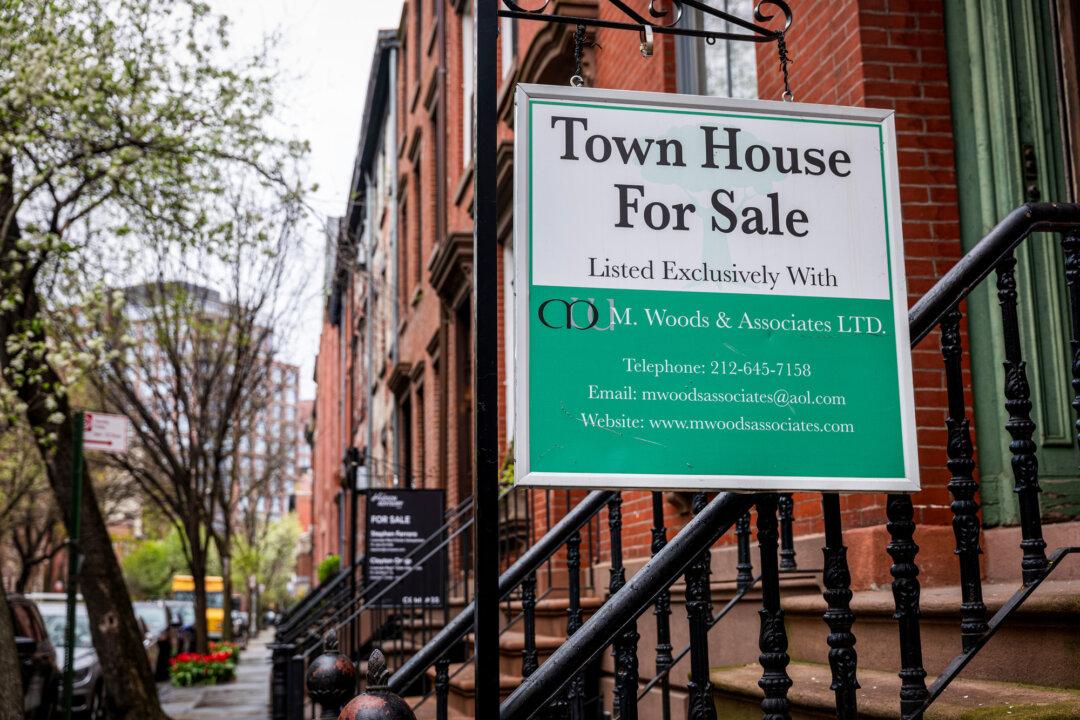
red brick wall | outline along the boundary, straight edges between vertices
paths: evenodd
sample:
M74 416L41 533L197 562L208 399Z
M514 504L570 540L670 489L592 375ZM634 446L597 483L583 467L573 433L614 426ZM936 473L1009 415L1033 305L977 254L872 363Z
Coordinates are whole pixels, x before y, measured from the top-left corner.
M904 226L911 300L921 295L960 255L948 88L940 0L790 0L795 17L788 44L794 63L791 67L792 88L798 101L894 108L897 112ZM420 83L415 65L415 25L407 2L400 27L405 46L399 57L399 176L406 179L402 233L399 359L414 365L423 361L424 415L413 401L414 466L425 484L446 485L450 504L458 503L457 411L465 390L456 380L457 337L451 316L444 357L439 358L440 371L448 375L446 476L441 476L438 440L440 383L426 351L438 332L444 305L429 284L427 263L443 238L436 236L435 143L446 143L446 232L472 231L470 165L462 162L463 117L461 19L448 3L446 10L446 135L436 139L424 98L438 68L438 42L428 45L432 16L423 19ZM944 381L935 335L914 353L918 428L925 491L917 495L917 522L946 524L949 519L944 462ZM597 28L597 47L591 50L592 83L600 87L675 92L675 39L657 34L654 57L640 57L637 34ZM648 493L625 493L623 546L627 558L649 554L651 505ZM885 520L883 495L846 495L842 501L847 527L876 526ZM324 454L323 460L316 459L316 517L337 523L328 485L340 458ZM779 98L782 89L774 44L763 44L758 51L759 97ZM797 533L821 532L818 494L796 496ZM544 24L518 22L518 63ZM669 535L687 519L672 503L665 503ZM545 530L545 493L535 493L538 535ZM552 495L552 521L565 512L565 494ZM319 407L320 443L324 423L336 423L336 411ZM326 361L321 351L319 373L333 374L336 349ZM597 4L601 17L615 17L619 11L603 1ZM413 157L421 163L422 187L414 187ZM424 233L417 239L416 212L422 207ZM416 131L420 131L420 154L409 154ZM505 420L499 422L500 442L505 449ZM499 359L500 380L505 388L504 358ZM510 138L513 129L503 125L500 136ZM414 280L416 267L422 271L419 285ZM332 529L329 542L336 545L336 528ZM419 446L425 446L420 468ZM324 332L324 344L334 336Z
M895 109L909 303L919 299L961 255L951 116L941 0L791 0L795 20L788 41L792 89L797 101ZM917 425L923 491L915 496L917 523L949 524L944 424L946 397L938 335L935 331L913 353ZM859 494L842 497L845 527L864 527L884 523L884 494ZM758 49L759 97L779 98L782 88L775 47L767 44ZM821 532L819 501L815 495L796 496L796 533Z
M325 314L316 364L315 441L313 451L312 504L315 521L312 527L313 562L317 565L326 555L338 552L338 509L334 500L339 490L341 455L340 396L338 389L342 370L339 349L339 327L331 326Z

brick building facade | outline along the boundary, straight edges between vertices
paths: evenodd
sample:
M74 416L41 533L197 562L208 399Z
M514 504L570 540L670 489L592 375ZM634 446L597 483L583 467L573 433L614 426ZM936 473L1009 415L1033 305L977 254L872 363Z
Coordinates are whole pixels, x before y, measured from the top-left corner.
M339 490L342 454L351 446L370 451L367 475L375 486L446 487L448 506L455 506L471 493L471 180L472 9L468 2L405 2L400 28L383 34L376 55L349 217L332 243L336 264L327 285L327 321L319 351L316 449L315 556L343 550L338 524L345 513ZM793 57L791 84L798 101L895 109L896 113L909 293L913 303L979 238L964 238L959 199L953 73L947 41L960 35L946 26L946 5L938 0L912 1L793 2L796 23L787 41ZM512 279L503 271L513 256L510 190L512 87L518 81L564 84L573 72L572 26L504 20L500 42L500 164L501 192L500 326L508 330ZM634 34L601 28L590 31L582 65L591 86L671 92L709 90L718 70L682 45L697 41L658 35L653 57L641 58ZM923 544L943 549L952 542L945 456L945 394L937 341L931 336L914 353L917 417L924 490L915 497ZM783 88L773 45L720 47L705 52L734 53L731 63L757 66L739 69L743 94L778 99ZM845 528L866 528L867 547L885 544L883 497L861 493L843 497ZM628 492L624 505L626 551L630 557L647 555L651 513L647 494ZM616 20L617 10L596 0L556 0L555 12ZM815 496L796 496L797 534L821 532ZM505 455L512 446L512 395L503 393L500 446ZM513 379L505 331L500 342L500 383L508 389ZM888 559L868 570L864 583L881 582ZM963 4L951 4L954 27L963 22ZM669 508L675 527L684 504L675 501ZM1051 196L1063 197L1069 178L1061 178ZM340 262L361 253L360 267ZM749 10L746 2L734 4L733 11ZM996 216L973 232L985 232Z
M472 489L471 329L473 10L470 0L406 0L397 31L383 31L374 58L352 196L334 248L356 262L334 266L341 299L330 291L319 354L313 537L316 558L342 547L345 493L339 486L343 453L354 446L366 462L365 476L373 487L444 487L449 509L467 499ZM792 89L797 101L895 110L909 300L915 302L1009 210L1031 198L1032 182L1045 200L1076 198L1080 112L1075 67L1076 11L1060 0L1014 8L1005 0L790 0L795 21L788 36ZM583 55L583 76L594 87L780 99L783 87L774 44L704 43L657 34L654 55L643 59L635 33L590 27ZM574 72L573 25L504 20L500 26L499 157L499 311L500 451L511 473L513 450L512 276L512 90L518 81L566 85ZM982 485L987 580L1011 578L1019 560L1017 520L1007 448L1002 442L1000 341L992 339L994 299L987 288L972 295L964 323L966 369ZM946 461L946 393L937 333L913 351L918 441L923 490L914 496L922 582L928 586L957 583ZM1071 398L1045 389L1040 397L1048 406L1038 441L1052 456L1043 501L1052 546L1080 542L1080 483L1071 431L1061 428ZM840 498L855 590L879 587L890 581L884 495L863 493ZM1041 288L1022 298L1029 316L1063 324L1061 280L1041 280L1039 253L1054 253L1050 240L1033 239L1021 257L1023 280ZM649 557L653 506L648 492L623 493L623 548L631 574ZM822 527L819 493L794 495L798 557L819 564ZM1035 336L1025 337L1037 386L1068 377L1068 358L1063 348L1042 351ZM531 523L537 537L581 494L534 492ZM613 4L598 0L552 0L547 12L613 20L625 19ZM688 496L667 492L664 506L670 535L689 519ZM734 577L735 554L726 538L713 551L713 577ZM1030 145L1041 157L1037 178L1026 178L1018 167L1022 149ZM730 11L750 18L751 2L736 1ZM687 7L684 22L706 23Z

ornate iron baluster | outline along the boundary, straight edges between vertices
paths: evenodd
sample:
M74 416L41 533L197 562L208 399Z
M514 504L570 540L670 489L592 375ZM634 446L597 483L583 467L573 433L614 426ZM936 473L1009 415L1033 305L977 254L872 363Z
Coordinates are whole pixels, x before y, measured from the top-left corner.
M1065 276L1068 289L1071 324L1072 376L1071 384L1074 394L1072 405L1077 416L1074 426L1078 446L1080 446L1080 228L1066 234L1062 242L1065 264Z
M985 605L983 601L979 560L981 549L979 544L980 524L975 496L979 486L973 478L974 463L972 446L966 409L961 360L962 350L960 334L961 312L954 307L944 318L941 325L941 348L945 366L948 398L948 416L946 422L948 431L947 454L947 466L952 476L947 486L954 499L951 506L957 555L959 559L962 595L961 612L961 646L966 653L988 629Z
M537 580L535 572L528 575L522 583L522 595L524 642L522 662L522 677L527 678L539 667L536 643L535 613L536 601L536 590Z
M918 546L913 539L915 527L911 497L905 494L894 494L887 497L887 529L891 538L886 550L894 561L891 569L895 611L899 629L901 665L899 676L901 680L900 701L902 715L906 718L919 709L928 697L925 681L926 672L923 667L920 630L920 612L919 608L920 588L918 579L919 569L915 562Z
M827 641L830 648L829 656L832 678L831 689L835 692L837 720L857 720L856 690L860 688L856 675L857 655L854 646L857 640L851 630L855 618L849 606L852 595L850 588L850 575L846 557L846 548L843 543L839 496L835 493L823 493L822 500L825 534L823 583L825 587L823 596L828 606L823 618L830 630Z
M793 537L793 512L794 506L792 494L786 493L779 495L777 500L780 522L780 541L779 570L784 571L797 571L796 555Z
M757 501L757 521L761 574L762 607L760 611L759 660L764 672L758 683L764 695L761 705L763 720L787 720L789 716L789 703L786 694L792 683L785 670L790 661L787 651L787 640L780 598L778 556L777 496L773 494L762 494Z
M1011 253L997 266L997 289L1002 318L1005 353L1005 407L1010 417L1005 426L1011 437L1010 447L1015 487L1019 505L1022 539L1020 544L1023 554L1021 565L1024 584L1029 584L1039 578L1047 567L1039 504L1038 464L1035 444L1032 439L1036 426L1030 415L1032 407L1025 363L1023 359L1018 320L1015 272L1016 260Z
M436 720L447 720L448 714L449 674L449 660L445 655L436 662L435 686L436 700Z
M736 522L737 554L736 576L737 590L742 591L748 589L754 582L751 554L751 522L750 513L746 512L740 516Z
M656 619L657 639L655 667L656 673L663 674L660 684L661 690L661 698L662 720L670 720L670 681L665 671L673 665L672 647L670 635L670 591L666 589L657 595L654 607L654 614ZM661 492L652 492L653 527L651 533L651 552L653 556L667 545L667 537L664 521L663 496Z
M613 690L613 703L614 717L620 720L636 720L637 686L638 675L637 648L638 635L635 622L616 638L612 649L615 667L615 680ZM609 586L609 597L615 595L625 584L625 570L622 559L622 502L621 493L616 493L608 503L608 517L610 537L610 554L611 562Z
M716 720L716 713L711 694L711 684L709 679L708 636L711 608L709 577L711 556L707 549L689 564L685 574L685 602L689 629L691 664L690 679L687 686L688 694L688 720ZM693 496L692 508L695 514L703 510L707 502L706 494L700 491Z
M580 556L581 534L576 530L567 540L568 593L569 599L568 606L567 637L573 636L583 625L581 605L580 572ZM572 720L581 720L584 716L584 678L580 673L571 679L565 697L561 696L556 705L563 713L552 717L565 718L567 709Z

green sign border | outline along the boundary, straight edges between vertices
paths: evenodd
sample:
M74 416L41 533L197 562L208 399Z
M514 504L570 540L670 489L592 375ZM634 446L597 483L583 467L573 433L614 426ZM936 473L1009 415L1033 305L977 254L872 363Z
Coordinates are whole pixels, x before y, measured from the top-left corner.
M527 244L529 253L515 253L515 275L520 278L523 270L529 282L515 284L515 436L516 464L515 483L527 486L632 489L680 489L868 491L912 492L920 489L911 361L909 352L906 306L898 313L889 206L891 200L899 204L899 183L895 154L892 166L896 184L890 194L886 158L886 129L894 152L896 147L893 111L767 101L747 101L658 93L521 84L516 87L515 182L515 247L520 248L519 238ZM649 475L554 472L529 472L529 381L528 372L529 300L533 284L533 108L539 105L547 105L713 117L840 125L877 129L885 235L889 302L893 305L896 335L898 379L905 478L794 477L702 475ZM522 180L529 186L523 208L520 202ZM866 120L844 119L848 115L863 116ZM520 222L523 209L528 217L527 223ZM896 215L897 231L902 228ZM742 109L734 112L724 107Z

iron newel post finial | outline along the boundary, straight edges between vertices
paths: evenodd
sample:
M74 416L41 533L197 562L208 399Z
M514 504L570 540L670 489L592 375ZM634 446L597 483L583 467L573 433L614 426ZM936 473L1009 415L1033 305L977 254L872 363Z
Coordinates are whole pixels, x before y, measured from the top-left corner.
M389 688L388 681L390 674L381 650L375 649L368 660L367 689L348 703L338 716L338 720L416 720L416 717L409 705Z
M328 719L335 718L342 707L356 691L357 672L355 667L348 657L338 651L337 631L330 629L323 638L324 653L317 657L311 664L306 677L308 694L312 701L319 704L322 708L321 718Z

